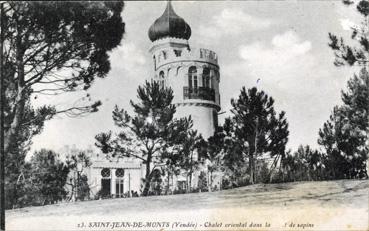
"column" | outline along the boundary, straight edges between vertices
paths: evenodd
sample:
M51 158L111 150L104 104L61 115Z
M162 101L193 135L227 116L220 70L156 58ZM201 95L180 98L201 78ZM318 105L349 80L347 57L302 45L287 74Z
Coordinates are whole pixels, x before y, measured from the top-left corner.
M132 170L128 169L125 171L124 178L124 191L126 194L127 192L130 197L131 195L131 171Z
M203 82L203 67L201 66L195 66L197 67L198 83L198 87L204 87Z
M113 197L115 197L116 189L116 174L115 176L116 169L111 169L111 186L110 190L112 198Z

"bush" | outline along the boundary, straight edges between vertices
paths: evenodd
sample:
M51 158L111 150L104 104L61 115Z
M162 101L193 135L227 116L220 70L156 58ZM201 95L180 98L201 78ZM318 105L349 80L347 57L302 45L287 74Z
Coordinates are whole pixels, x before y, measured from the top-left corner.
M225 189L231 189L232 187L231 181L228 179L230 178L224 177L222 179L222 188Z
M101 199L107 199L112 198L112 196L108 191L100 189L96 194L95 197L96 200Z
M17 203L12 205L15 207L32 206L36 206L50 204L54 204L65 199L67 194L65 187L70 168L61 161L58 154L50 150L43 149L35 153L27 165L27 170L25 173L24 179L17 187L18 195L22 195L17 199Z
M270 169L268 168L268 164L264 162L262 163L260 168L258 168L258 172L256 174L256 182L269 183L270 177Z
M199 176L198 183L198 185L199 191L204 192L204 191L208 191L208 187L207 176L205 172L201 172Z
M271 183L281 183L286 182L283 175L283 172L279 171L277 172L276 173L272 175L272 178Z
M186 192L186 190L184 189L175 189L173 192L173 194L185 194Z

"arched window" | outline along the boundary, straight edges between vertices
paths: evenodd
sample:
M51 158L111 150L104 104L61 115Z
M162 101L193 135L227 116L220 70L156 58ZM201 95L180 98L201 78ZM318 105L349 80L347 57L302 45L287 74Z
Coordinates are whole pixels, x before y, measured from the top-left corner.
M120 168L116 169L116 173L115 171L116 177L124 177L124 170L125 169Z
M188 78L188 85L189 89L192 89L192 75L189 75Z
M188 78L188 85L191 92L192 87L193 88L197 89L197 70L195 66L191 66L189 69Z
M203 76L202 74L203 82L203 87L208 88L210 88L210 72L209 68L204 68L203 71Z
M110 169L107 168L103 168L101 171L101 176L104 178L110 177Z
M116 168L115 174L117 178L115 183L116 185L115 189L115 193L116 197L123 197L124 193L124 169L120 168L118 168L117 170Z
M212 87L215 88L216 88L216 84L218 83L219 77L219 71L218 70L214 70L214 75L212 77Z
M157 57L153 56L154 70L156 70L156 58Z
M194 91L197 91L198 85L197 75L195 75L193 76L194 80Z
M164 76L164 72L162 71L160 71L159 76L159 83L161 87L164 87L164 81L165 77Z

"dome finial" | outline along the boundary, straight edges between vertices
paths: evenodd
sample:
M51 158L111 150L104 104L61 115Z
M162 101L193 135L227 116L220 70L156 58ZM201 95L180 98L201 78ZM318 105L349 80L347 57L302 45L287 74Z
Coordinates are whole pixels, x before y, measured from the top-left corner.
M148 32L149 37L152 42L158 39L168 37L184 39L188 40L191 35L191 29L189 25L185 21L185 20L176 14L172 6L171 0L167 0L167 5L165 10L163 14L157 19L155 21L150 28Z
M172 1L171 0L167 0L167 7L165 8L170 8L172 12L173 11L175 10L173 10Z

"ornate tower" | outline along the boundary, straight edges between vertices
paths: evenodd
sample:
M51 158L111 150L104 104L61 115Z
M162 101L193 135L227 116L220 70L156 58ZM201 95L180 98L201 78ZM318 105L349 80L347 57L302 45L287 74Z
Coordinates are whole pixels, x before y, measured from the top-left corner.
M189 46L188 40L191 35L191 29L184 19L177 15L174 11L170 1L168 1L167 6L164 12L151 26L148 32L148 36L152 42L152 46L150 50L153 62L154 75L152 79L160 83L173 89L174 96L173 103L177 108L176 117L180 118L191 115L194 122L194 128L205 138L210 137L214 132L218 122L218 112L220 109L220 104L219 83L220 79L218 62L216 53L210 50L202 48L198 49L194 49Z

